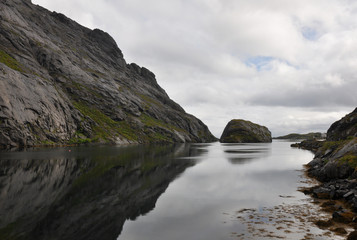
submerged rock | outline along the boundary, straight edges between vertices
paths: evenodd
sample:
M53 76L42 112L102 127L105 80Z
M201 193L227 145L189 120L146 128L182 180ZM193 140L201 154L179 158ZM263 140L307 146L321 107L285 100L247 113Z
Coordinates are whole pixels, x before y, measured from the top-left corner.
M225 128L220 139L220 142L225 143L253 143L268 142L272 142L271 132L269 131L267 127L256 124L246 120L234 119L229 122Z

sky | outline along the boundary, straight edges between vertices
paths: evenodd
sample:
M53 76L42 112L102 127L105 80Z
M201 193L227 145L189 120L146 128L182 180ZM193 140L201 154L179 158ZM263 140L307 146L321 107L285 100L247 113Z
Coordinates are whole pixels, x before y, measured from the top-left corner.
M116 41L127 63L134 62L151 70L155 75L160 86L164 88L168 95L188 112L202 120L216 137L220 137L225 126L232 119L245 119L268 127L274 137L291 133L326 132L330 125L357 107L357 1L351 0L225 0L73 0L31 0L35 4L40 5L50 10L62 13L81 24L91 29L98 28L108 32Z

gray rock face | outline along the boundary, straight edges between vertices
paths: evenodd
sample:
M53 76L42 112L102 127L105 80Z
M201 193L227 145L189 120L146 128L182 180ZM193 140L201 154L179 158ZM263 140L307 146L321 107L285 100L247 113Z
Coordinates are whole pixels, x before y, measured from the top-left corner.
M357 125L357 107L353 112L347 115L340 120L332 124L327 133L327 142L320 142L320 147L316 152L314 160L309 163L310 168L309 170L310 174L322 181L327 181L333 179L355 178L357 176L356 172L357 160L357 140L356 135Z
M76 23L62 14L51 12L28 1L18 0L2 0L0 6L0 147L93 142L132 143L163 142L206 142L216 140L202 122L193 116L188 114L176 103L170 99L166 93L157 83L154 74L147 69L134 64L127 64L120 49L110 35L98 29L90 30Z
M341 120L337 121L331 125L327 132L327 140L330 141L337 141L346 139L349 137L357 137L357 107L355 110L341 119Z
M336 179L355 178L357 177L355 171L357 160L357 139L353 139L348 141L330 142L325 143L320 147L316 153L313 161L308 164L309 168L309 173L313 176L317 178L322 181L327 181Z
M322 182L321 186L314 187L313 194L316 198L342 199L349 203L353 207L354 211L357 211L357 193L356 189L357 183L357 140L356 135L357 113L357 108L353 112L347 115L339 121L332 124L327 133L327 141L318 143L320 146L317 151L314 158L308 165L308 174L311 176L316 178ZM335 211L333 217L338 217ZM315 145L309 143L309 147ZM353 220L351 219L346 222L350 222Z
M220 142L225 143L251 143L268 142L272 142L271 133L265 126L261 126L257 124L253 123L249 121L241 120L234 119L229 122L225 128L220 139Z
M314 160L309 163L309 173L315 177L322 181L327 181L336 179L357 178L357 136L357 107L354 111L332 124L327 133L327 141L318 143L320 146L316 152Z

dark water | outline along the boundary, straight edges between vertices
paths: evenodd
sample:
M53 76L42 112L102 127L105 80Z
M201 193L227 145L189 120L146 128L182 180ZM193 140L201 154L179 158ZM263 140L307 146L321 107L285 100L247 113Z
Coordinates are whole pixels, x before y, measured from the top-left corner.
M38 149L19 152L0 152L0 239L109 239L129 240L152 239L158 240L193 239L268 239L261 235L255 235L247 221L239 220L241 211L257 211L261 213L282 204L294 204L294 208L305 205L308 198L296 190L301 184L302 165L310 161L313 157L311 152L290 148L290 142L274 142L270 144L201 144L158 146L104 146ZM298 226L290 226L293 232L285 236L304 237L304 232L299 233ZM308 226L310 232L319 234L321 230Z

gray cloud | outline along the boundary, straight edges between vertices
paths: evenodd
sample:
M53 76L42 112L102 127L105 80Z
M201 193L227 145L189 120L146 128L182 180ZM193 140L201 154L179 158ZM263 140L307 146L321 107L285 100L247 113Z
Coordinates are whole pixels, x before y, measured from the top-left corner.
M279 89L275 89L274 92L264 92L264 93L252 96L248 102L250 104L255 105L268 106L272 107L274 106L297 107L315 108L324 107L349 107L353 108L357 102L357 94L355 94L355 89L357 89L357 81L352 83L344 84L341 86L332 87L324 86L319 87L309 86L303 89L283 89L279 91Z
M159 83L169 95L189 112L202 119L218 137L225 125L231 118L245 118L268 126L277 135L292 132L326 130L331 123L355 108L357 101L354 91L357 87L356 71L357 67L357 43L357 2L345 0L289 1L282 0L260 1L256 0L250 1L236 0L218 1L196 0L192 1L180 0L167 1L163 0L144 1L134 0L99 0L90 2L83 0L33 0L33 2L55 11L62 12L87 27L104 29L114 37L128 62L135 62L152 70L156 75Z

